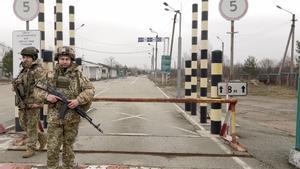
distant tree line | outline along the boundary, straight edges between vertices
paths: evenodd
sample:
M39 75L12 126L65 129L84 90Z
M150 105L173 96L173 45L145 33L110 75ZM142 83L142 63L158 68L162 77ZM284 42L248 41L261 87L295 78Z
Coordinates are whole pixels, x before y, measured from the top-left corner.
M250 78L256 78L258 74L259 75L264 74L277 74L282 63L282 57L279 62L275 60L268 58L264 58L260 60L259 60L254 56L248 56L244 61L243 63L239 63L235 65L234 66L234 71L235 77L239 77L243 75L247 75ZM296 41L296 50L294 63L296 64L294 72L299 72L297 71L299 67L298 62L300 58L300 41ZM290 69L291 60L290 56L287 56L284 63L282 70L283 73L289 73ZM229 65L225 65L224 68L225 76L227 76L229 72Z

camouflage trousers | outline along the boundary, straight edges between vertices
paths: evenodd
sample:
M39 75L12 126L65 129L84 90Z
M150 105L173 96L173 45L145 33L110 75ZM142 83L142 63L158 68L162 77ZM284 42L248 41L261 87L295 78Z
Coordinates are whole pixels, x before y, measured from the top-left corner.
M48 143L47 150L47 165L48 169L58 169L59 167L59 154L61 145L63 146L62 151L62 155L63 169L72 169L73 167L75 156L73 149L73 145L75 141L76 137L78 133L78 129L79 123L75 123L65 124L62 125L58 124L50 123L48 127L47 139Z
M18 115L19 113L19 121L20 125L25 132L26 132L27 138L26 144L27 148L28 149L35 150L36 148L36 144L38 139L38 135L37 124L39 120L39 113L40 109L27 109L26 112L23 110L19 110Z

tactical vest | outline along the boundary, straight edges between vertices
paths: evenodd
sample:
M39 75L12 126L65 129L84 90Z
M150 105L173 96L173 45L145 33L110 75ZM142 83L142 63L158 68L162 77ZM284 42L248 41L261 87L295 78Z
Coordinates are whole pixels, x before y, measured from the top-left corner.
M62 93L69 99L76 99L77 96L82 92L80 84L79 73L80 72L73 67L71 69L66 72L61 72L60 70L56 70L54 76L54 86L58 91ZM86 111L88 110L91 104L92 103L90 103L83 105L79 106L81 110ZM61 102L59 106L63 105L62 104Z
M20 73L16 80L18 84L17 86L17 90L19 91L21 99L22 99L25 104L30 104L35 103L35 98L33 95L34 88L35 82L34 74L33 73L34 69L35 69L40 65L36 64L34 64L29 68L23 68ZM17 106L19 106L19 103L17 103Z

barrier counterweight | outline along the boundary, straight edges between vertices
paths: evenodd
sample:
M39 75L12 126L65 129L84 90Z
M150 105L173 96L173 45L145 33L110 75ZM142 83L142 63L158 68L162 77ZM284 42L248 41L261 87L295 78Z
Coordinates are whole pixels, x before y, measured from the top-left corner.
M208 81L207 76L208 78L208 70L207 72L208 66L208 0L202 0L202 8L201 31L201 43L200 45L201 49L200 58L201 56L200 63L200 98L207 98L207 93ZM200 106L200 123L206 123L207 121L207 104L205 103L201 103Z
M220 99L220 98L217 93L217 87L218 83L222 81L222 66L223 68L222 59L222 51L218 50L216 50L212 52L211 71L211 98L214 99ZM212 103L211 106L211 110L210 114L211 120L211 134L220 134L221 126L221 113L222 107L221 103Z

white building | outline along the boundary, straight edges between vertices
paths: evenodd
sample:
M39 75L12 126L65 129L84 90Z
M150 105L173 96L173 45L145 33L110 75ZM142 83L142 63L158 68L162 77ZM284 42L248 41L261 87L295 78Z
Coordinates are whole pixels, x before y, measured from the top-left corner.
M84 61L83 59L82 64L82 71L84 75L92 81L99 80L101 79L102 75L102 66L96 63L95 63L88 61Z

